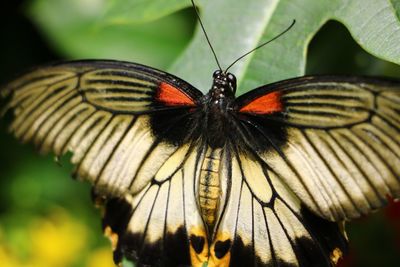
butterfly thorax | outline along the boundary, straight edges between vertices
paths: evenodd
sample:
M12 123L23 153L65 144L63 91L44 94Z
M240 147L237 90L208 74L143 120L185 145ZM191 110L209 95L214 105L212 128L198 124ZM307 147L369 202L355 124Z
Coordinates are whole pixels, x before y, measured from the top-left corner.
M216 71L213 76L213 84L208 94L204 96L204 105L206 117L204 125L207 138L207 143L214 148L219 148L224 146L226 138L231 130L231 117L230 110L232 110L234 102L234 93L236 89L236 80L235 76L229 73L224 73L221 71Z
M233 74L229 73L225 73L218 70L213 75L213 83L212 87L208 93L210 100L209 105L214 108L218 108L221 112L225 112L230 105L234 100L234 96L236 89L236 78Z

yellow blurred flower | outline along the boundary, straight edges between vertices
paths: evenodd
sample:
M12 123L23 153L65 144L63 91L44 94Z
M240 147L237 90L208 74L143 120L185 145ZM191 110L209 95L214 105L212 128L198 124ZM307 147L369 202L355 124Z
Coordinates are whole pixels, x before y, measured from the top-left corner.
M104 247L106 248L101 248L94 251L88 256L88 259L86 267L115 267L115 266L114 262L113 264L111 247Z
M78 260L81 255L81 250L87 246L87 229L81 224L75 221L62 210L58 208L52 215L46 218L42 218L35 221L31 224L29 231L29 236L31 243L31 258L30 262L32 266L51 267L58 267L69 266Z
M68 214L63 208L58 207L53 209L47 217L35 217L26 222L26 227L22 225L13 227L11 231L6 232L0 223L0 267L67 267L74 266L97 267L115 267L112 258L112 254L111 245L95 249L94 251L90 251L92 245L91 233L89 228ZM97 234L101 235L100 230Z
M0 246L0 262L2 267L15 267L22 266L18 261L16 257L12 254L12 252L5 247L4 246ZM2 244L1 240L0 238L0 241Z

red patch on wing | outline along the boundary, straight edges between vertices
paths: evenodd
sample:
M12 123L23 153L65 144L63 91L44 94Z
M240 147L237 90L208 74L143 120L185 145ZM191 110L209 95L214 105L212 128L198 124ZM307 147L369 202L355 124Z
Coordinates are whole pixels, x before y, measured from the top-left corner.
M270 114L283 111L283 105L281 99L281 92L272 92L257 98L252 101L244 106L238 111L246 113L265 114Z
M163 82L162 82L158 88L158 92L156 97L158 101L162 102L166 105L171 106L178 106L182 105L187 106L194 106L195 104L193 100L186 94L179 89L167 83Z

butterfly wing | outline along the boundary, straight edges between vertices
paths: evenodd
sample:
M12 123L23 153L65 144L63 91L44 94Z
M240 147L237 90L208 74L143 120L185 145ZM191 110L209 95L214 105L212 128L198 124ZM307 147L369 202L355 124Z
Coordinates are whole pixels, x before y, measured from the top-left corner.
M384 205L389 195L395 198L400 197L400 82L368 78L322 77L304 77L276 83L255 90L242 96L237 99L238 116L241 123L246 130L244 140L249 140L251 136L261 136L251 141L258 156L284 181L303 203L314 212L324 218L334 221L356 218Z
M117 195L127 192L134 194L140 192L149 182L166 159L175 152L188 136L193 137L193 132L176 131L180 127L188 127L190 123L189 117L194 111L201 93L187 83L169 74L137 64L112 61L79 61L50 65L30 72L5 87L1 92L8 100L3 112L11 111L14 115L10 129L22 142L33 142L44 153L52 151L59 156L71 151L73 163L77 165L76 176L90 181L98 192Z
M335 223L321 219L304 208L300 200L285 184L278 175L256 154L250 149L238 149L236 140L232 140L231 144L226 147L226 151L222 166L221 179L227 186L225 199L220 218L216 227L216 233L210 249L210 258L208 266L295 266L308 267L312 266L329 267L336 263L346 250L346 240L340 227Z
M142 191L137 195L128 194L121 198L106 200L103 224L105 232L114 242L114 262L121 262L122 255L135 262L139 266L191 266L191 256L194 252L192 243L198 241L205 245L206 235L205 227L197 208L194 189L195 178L199 175L202 157L204 157L204 146L195 143L182 146L169 157Z

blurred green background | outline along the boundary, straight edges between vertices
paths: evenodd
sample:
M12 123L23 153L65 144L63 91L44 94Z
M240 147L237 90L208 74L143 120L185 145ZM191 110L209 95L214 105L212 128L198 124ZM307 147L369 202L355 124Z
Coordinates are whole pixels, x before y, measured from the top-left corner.
M55 165L52 156L38 156L32 146L20 144L6 132L6 121L0 121L0 266L65 267L69 266L102 267L113 266L110 244L101 234L100 213L91 205L89 184L78 183L68 177L73 168L65 159ZM167 69L188 44L193 34L196 23L193 10L185 9L153 22L128 27L116 24L108 27L104 34L82 35L80 40L68 39L68 32L64 33L65 39L54 40L46 27L46 17L35 12L44 1L35 1L35 6L29 1L14 1L0 2L0 82L5 83L27 68L51 61L76 58L95 58L99 54L107 54L107 58L131 60L163 69ZM312 40L308 55L307 74L362 74L400 77L400 67L373 57L362 50L353 40L344 26L336 22L328 22ZM341 265L347 267L398 266L400 251L400 205L392 203L389 207L368 217L348 224L348 234L351 241L351 252ZM95 47L96 42L105 42L110 45ZM79 31L79 24L71 26L71 31ZM84 45L85 39L91 46Z

